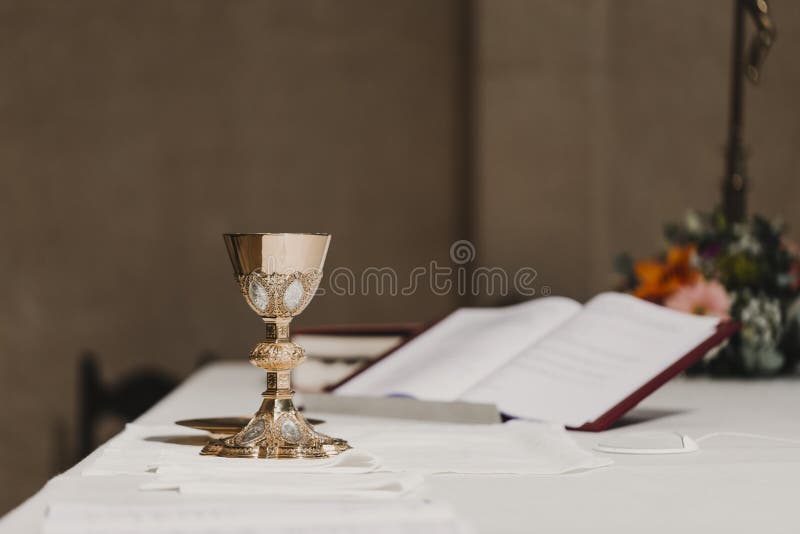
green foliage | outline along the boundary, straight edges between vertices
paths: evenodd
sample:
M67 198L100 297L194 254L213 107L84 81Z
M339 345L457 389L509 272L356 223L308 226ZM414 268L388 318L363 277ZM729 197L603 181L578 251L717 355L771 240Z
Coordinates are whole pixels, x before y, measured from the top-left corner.
M615 257L613 262L614 270L622 277L621 284L621 288L633 287L636 283L636 277L634 271L634 259L629 253L620 253Z

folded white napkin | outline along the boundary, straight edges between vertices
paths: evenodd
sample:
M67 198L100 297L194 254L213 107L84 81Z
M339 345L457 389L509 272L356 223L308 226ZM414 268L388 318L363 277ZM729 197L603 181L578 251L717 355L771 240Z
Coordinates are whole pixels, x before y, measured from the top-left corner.
M316 460L266 461L198 456L198 447L174 444L154 437L176 432L176 427L144 427L140 425L129 425L124 432L105 445L99 457L84 471L83 475L134 474L153 473L165 483L175 485L184 476L187 484L180 487L181 491L189 491L190 483L197 484L199 474L203 479L220 483L221 478L229 478L231 482L226 492L238 481L248 488L276 473L335 475L364 474L376 471L391 472L489 474L553 475L608 466L612 460L581 449L560 425L515 420L504 424L484 425L450 424L344 416L329 419L325 431L346 438L355 449L332 458ZM255 481L246 477L265 475ZM274 490L269 487L262 491L269 493Z
M183 451L175 451L161 452L152 465L153 471L160 475L172 475L201 472L209 474L230 475L260 473L316 473L349 474L370 473L379 468L379 461L374 455L362 450L349 450L331 458L315 459L261 461L245 458L228 458L200 456L195 449L190 456Z
M150 427L130 423L122 433L104 445L98 458L81 473L86 476L156 473L162 475L194 474L199 472L210 475L235 475L239 473L312 473L351 474L372 472L378 468L377 458L365 451L351 450L331 458L284 461L256 461L252 459L226 458L198 455L199 447L173 443L177 437L195 436L206 439L207 434L199 434L195 431L186 432L177 426Z
M457 520L450 507L412 499L356 501L319 501L260 499L245 499L237 497L235 501L213 500L192 503L182 502L143 504L64 502L49 503L43 527L43 534L229 534L233 533L300 534L399 534L410 532L417 534L464 534L470 531Z
M365 499L395 497L405 494L421 485L424 479L421 474L409 473L326 474L292 473L266 473L210 474L204 473L182 473L157 476L154 480L143 483L138 487L143 490L177 490L182 493L191 494L235 495L251 496L258 495L270 495L286 498L290 497L343 499L348 498L360 498Z
M197 435L196 432L184 432L173 427L149 427L132 424L127 426L125 431L104 446L100 455L82 474L88 476L126 474L149 475L150 479L140 485L142 490L177 490L182 493L193 494L271 495L284 497L333 498L382 498L403 495L420 485L423 480L419 475L394 473L370 474L379 467L378 459L364 450L350 450L331 458L269 461L244 458L223 458L199 455L199 446L176 445L176 437Z
M331 422L330 429L334 435L345 436L357 450L366 450L379 458L380 469L390 471L410 471L426 473L501 474L526 474L545 475L560 474L606 466L613 462L609 458L596 455L579 447L561 425L517 420L495 425L471 425L413 422L379 419L369 421L359 420Z

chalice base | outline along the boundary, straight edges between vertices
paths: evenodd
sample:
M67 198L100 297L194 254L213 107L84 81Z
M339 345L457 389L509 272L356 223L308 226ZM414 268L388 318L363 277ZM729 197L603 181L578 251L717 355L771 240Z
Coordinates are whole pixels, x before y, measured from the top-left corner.
M334 456L351 448L345 440L330 437L315 430L295 408L291 398L270 398L265 396L260 409L238 433L225 438L212 440L202 449L201 454L233 458L260 458L281 459L324 458Z
M202 449L201 454L233 458L262 458L279 459L324 458L337 455L351 448L345 440L330 437L315 430L295 407L292 401L294 392L291 388L291 371L305 359L304 350L289 338L289 323L292 317L268 318L264 320L266 328L266 339L254 347L250 354L250 363L266 371L266 389L262 394L263 401L260 408L244 427L234 435L211 441Z

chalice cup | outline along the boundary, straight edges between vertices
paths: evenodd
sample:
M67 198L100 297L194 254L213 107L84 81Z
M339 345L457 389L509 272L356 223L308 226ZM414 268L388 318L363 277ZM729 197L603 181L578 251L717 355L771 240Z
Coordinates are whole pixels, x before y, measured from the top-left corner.
M261 407L239 432L229 437L211 441L200 454L242 458L323 458L338 454L350 448L346 441L317 432L296 409L292 400L294 392L291 388L291 370L304 361L304 349L290 340L289 327L292 318L304 310L316 292L322 277L322 269L330 241L330 234L263 233L259 234L225 234L224 238L238 285L245 300L252 310L261 317L266 327L266 339L255 346L250 353L250 362L266 371L266 389L263 393Z

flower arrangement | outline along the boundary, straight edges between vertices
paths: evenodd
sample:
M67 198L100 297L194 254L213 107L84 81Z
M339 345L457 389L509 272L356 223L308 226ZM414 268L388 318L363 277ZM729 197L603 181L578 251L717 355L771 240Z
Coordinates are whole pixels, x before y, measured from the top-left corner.
M755 216L742 223L730 223L720 209L709 213L689 212L683 222L665 225L666 251L655 258L636 261L627 254L619 255L615 268L624 277L620 288L642 298L680 311L735 319L743 325L740 331L693 368L692 372L705 372L716 375L760 376L794 372L800 356L800 249L786 237L786 229L782 223Z

